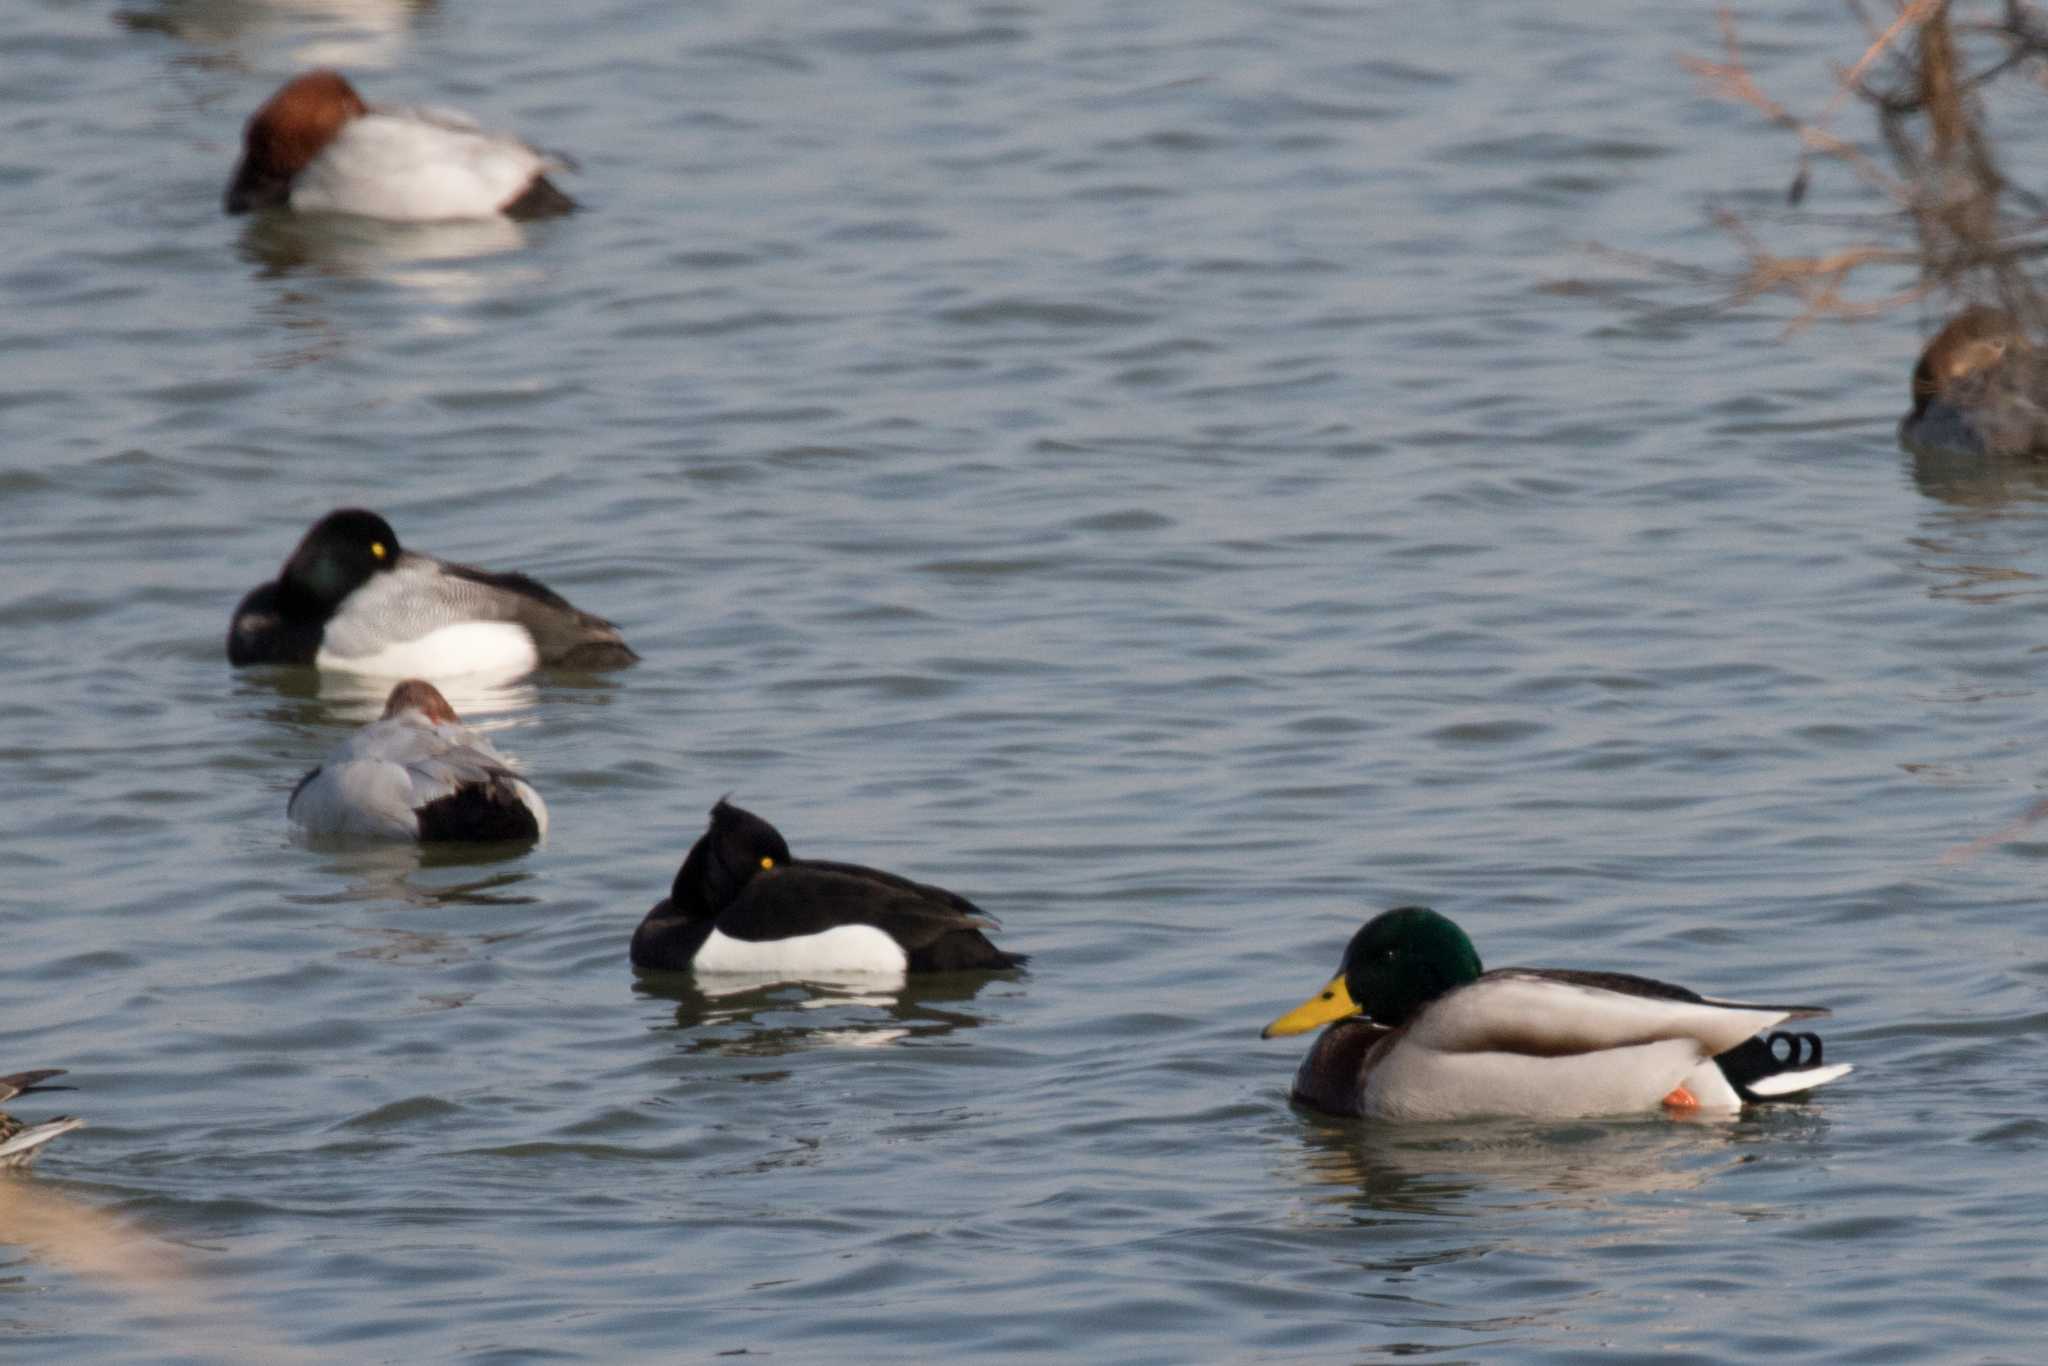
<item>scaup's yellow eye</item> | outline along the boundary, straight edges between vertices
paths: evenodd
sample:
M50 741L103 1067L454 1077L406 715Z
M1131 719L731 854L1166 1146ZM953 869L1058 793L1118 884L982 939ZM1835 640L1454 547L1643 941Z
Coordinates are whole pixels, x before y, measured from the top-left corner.
M387 547L381 541L371 542L370 551L374 558L381 560L387 557Z
M775 865L775 861L772 856L763 856L760 860L760 865L763 870L772 869Z

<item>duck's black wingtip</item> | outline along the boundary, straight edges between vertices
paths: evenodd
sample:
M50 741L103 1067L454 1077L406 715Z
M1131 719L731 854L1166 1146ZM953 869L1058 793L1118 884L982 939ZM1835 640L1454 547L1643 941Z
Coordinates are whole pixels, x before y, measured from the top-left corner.
M496 842L533 842L541 836L538 819L514 781L497 777L487 783L468 783L450 795L415 809L421 841Z
M1025 968L1031 955L999 949L975 929L963 929L943 936L910 955L909 971L921 973L1006 971Z
M1715 1062L1742 1099L1748 1103L1800 1099L1810 1090L1848 1072L1847 1066L1827 1064L1822 1038L1812 1031L1777 1031L1757 1036L1716 1056Z
M596 672L626 667L639 662L642 657L621 639L601 639L580 643L547 660L548 666L574 672Z
M505 204L502 211L507 217L517 220L530 221L564 216L576 211L579 206L576 201L558 188L544 175L538 175L521 194Z

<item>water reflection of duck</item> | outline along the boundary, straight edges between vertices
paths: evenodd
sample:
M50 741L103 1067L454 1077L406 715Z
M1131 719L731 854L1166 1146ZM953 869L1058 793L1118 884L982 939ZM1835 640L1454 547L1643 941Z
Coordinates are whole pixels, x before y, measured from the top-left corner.
M83 1125L84 1120L70 1116L60 1116L36 1123L25 1123L0 1110L0 1168L24 1168L32 1164L50 1141ZM49 1079L65 1074L63 1069L45 1069L0 1076L0 1104L20 1096L41 1091L69 1088L45 1086Z
M853 972L889 974L1003 970L1023 966L1027 956L997 949L982 932L996 923L970 901L950 891L859 865L793 857L781 833L762 818L721 800L712 808L709 828L692 846L674 880L670 895L652 908L636 930L630 948L631 962L641 969L746 974L789 980Z
M1990 306L1974 305L1957 314L1928 342L1915 367L1911 383L1912 408L1899 422L1899 441L1911 452L1931 455L2016 455L2048 452L2048 408L2041 400L2048 392L2042 356L2010 313Z
M237 253L269 279L308 271L347 278L372 278L419 291L434 301L446 304L470 303L493 289L513 288L527 277L507 272L492 274L465 268L464 263L519 250L529 239L520 223L503 218L420 223L397 223L339 215L264 215L253 218L238 240Z
M851 974L842 979L792 982L787 979L724 975L704 979L673 975L643 978L636 983L637 992L676 1002L675 1025L691 1035L685 1051L728 1056L763 1057L782 1056L820 1046L877 1047L908 1039L931 1039L984 1023L978 1015L946 1007L969 1002L994 979L984 975L903 976L877 981L872 975ZM813 1022L787 1023L790 1013L830 1011Z
M327 857L318 870L325 882L314 884L320 888L287 894L288 903L311 908L368 903L391 909L407 907L436 912L455 907L508 907L537 905L539 899L522 889L535 880L532 871L491 869L525 857L531 846L517 842L496 843L341 840L313 837L307 843Z
M1682 987L1622 973L1510 968L1484 972L1469 938L1449 919L1425 908L1407 907L1383 913L1358 931L1347 946L1339 973L1320 993L1267 1027L1263 1037L1299 1033L1329 1022L1299 1069L1292 1094L1304 1104L1335 1114L1399 1120L1448 1120L1481 1116L1570 1117L1677 1109L1733 1111L1750 1102L1795 1097L1848 1073L1849 1065L1823 1065L1819 1036L1802 1032L1758 1036L1784 1020L1826 1015L1822 1007L1745 1004L1708 998Z
M281 60L292 66L390 67L405 53L415 20L432 12L439 0L140 0L133 6L115 10L113 22L129 32L159 35L211 51L198 59L206 65L235 71L264 70Z
M1526 1209L1532 1200L1550 1207L1598 1209L1639 1196L1697 1189L1741 1162L1743 1125L1677 1126L1659 1122L1566 1123L1507 1119L1476 1127L1470 1122L1404 1126L1397 1131L1318 1117L1301 1127L1301 1174L1330 1188L1340 1198L1380 1213L1441 1215L1462 1209L1466 1214L1507 1203Z
M393 683L389 678L336 671L277 669L243 673L235 680L236 695L249 700L273 699L250 713L249 719L284 729L320 735L339 724L366 724L382 717ZM513 680L487 674L453 676L436 685L453 709L474 729L489 733L529 724L540 703L540 691L528 675ZM573 676L553 681L553 687L601 693L609 688L602 675Z

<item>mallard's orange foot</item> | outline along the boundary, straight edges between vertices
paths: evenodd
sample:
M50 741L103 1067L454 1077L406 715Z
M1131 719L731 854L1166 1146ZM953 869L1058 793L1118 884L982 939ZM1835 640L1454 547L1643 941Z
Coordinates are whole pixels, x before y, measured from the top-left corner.
M1685 1109L1699 1108L1700 1102L1682 1083L1662 1099L1662 1104L1667 1107Z

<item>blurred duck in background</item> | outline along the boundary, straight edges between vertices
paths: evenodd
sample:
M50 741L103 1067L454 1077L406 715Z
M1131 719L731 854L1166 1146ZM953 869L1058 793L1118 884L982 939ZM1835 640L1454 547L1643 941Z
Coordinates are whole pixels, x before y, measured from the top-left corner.
M2048 453L2048 365L2011 314L1987 305L1974 305L1957 314L1928 342L1914 370L1911 382L1912 409L1899 422L1899 440L1908 450L1918 454L2010 456Z

